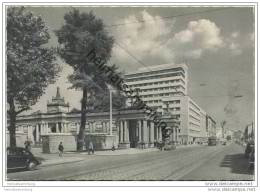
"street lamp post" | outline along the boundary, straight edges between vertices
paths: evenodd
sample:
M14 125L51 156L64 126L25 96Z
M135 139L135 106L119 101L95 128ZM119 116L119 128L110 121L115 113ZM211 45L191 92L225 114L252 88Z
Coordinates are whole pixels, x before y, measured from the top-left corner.
M112 136L113 135L112 130L112 91L113 90L109 89L110 97L110 135Z

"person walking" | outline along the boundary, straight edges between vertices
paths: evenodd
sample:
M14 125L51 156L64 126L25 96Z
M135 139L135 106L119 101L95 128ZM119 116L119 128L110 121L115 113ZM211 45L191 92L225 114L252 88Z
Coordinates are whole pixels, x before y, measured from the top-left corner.
M92 141L89 142L88 151L89 156L90 154L91 151L93 155L94 153L94 146Z
M60 158L62 156L64 148L62 143L61 141L58 147L59 153Z

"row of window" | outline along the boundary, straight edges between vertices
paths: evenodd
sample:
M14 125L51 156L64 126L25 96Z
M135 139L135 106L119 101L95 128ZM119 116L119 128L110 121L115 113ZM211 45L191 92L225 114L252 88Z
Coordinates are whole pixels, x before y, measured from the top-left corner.
M170 77L181 76L184 78L185 78L185 75L181 72L177 72L179 73L167 74L163 74L147 77L143 77L132 79L126 79L127 82L132 82L144 80L148 80L157 79Z
M183 96L185 95L181 92L176 92L174 93L166 93L156 94L150 93L146 95L140 96L140 98L146 98L157 97L172 96Z
M200 117L200 114L193 109L191 108L189 108L189 110L190 112L198 117Z
M177 79L175 80L163 81L159 82L147 83L141 83L133 85L128 86L131 88L147 86L160 85L167 85L171 83L175 83L182 82L184 84L186 83L181 79Z
M191 105L199 111L200 111L200 108L196 106L193 102L189 101L190 106Z
M198 134L200 131L189 129L190 134L191 133Z
M142 89L138 92L144 92L157 91L161 91L168 90L175 91L176 93L176 89L179 90L180 89L184 91L185 91L185 88L182 86L172 86L174 87L170 87L156 88L146 89Z
M197 128L198 127L199 129L200 126L194 123L190 122L189 121L189 125L192 127L196 127Z
M200 123L200 120L191 115L189 115L189 118L199 123Z
M165 103L168 104L180 104L180 100L174 100L170 101L166 101Z
M126 75L128 79L129 78L134 77L139 77L143 75L152 75L159 74L167 72L173 72L180 71L184 73L185 75L185 72L183 68L179 67L176 68L168 69L154 71L141 73L133 74Z

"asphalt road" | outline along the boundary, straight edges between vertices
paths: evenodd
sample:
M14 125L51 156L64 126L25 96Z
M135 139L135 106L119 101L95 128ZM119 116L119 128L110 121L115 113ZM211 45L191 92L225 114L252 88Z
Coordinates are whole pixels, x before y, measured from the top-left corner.
M231 144L226 146L206 146L186 147L171 151L159 151L147 153L131 155L107 156L91 156L85 155L86 159L83 161L58 165L54 165L46 167L39 167L38 170L8 173L7 178L9 180L92 180L254 180L253 173L247 169L247 159L244 158L243 153L243 148L235 144Z

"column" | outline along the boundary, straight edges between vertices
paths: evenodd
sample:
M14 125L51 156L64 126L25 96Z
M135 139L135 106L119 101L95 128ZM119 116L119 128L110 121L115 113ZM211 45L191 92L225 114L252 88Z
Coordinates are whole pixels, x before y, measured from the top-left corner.
M44 124L42 122L40 125L39 133L40 135L44 134Z
M29 130L28 131L29 132L29 139L32 143L34 143L34 137L33 137L33 126L32 125L29 125ZM30 130L30 131L29 130Z
M158 140L161 141L162 141L161 128L159 127L157 127L158 135Z
M118 132L119 140L119 144L121 141L121 121L119 121L118 124Z
M148 140L148 133L147 120L143 120L143 140L145 144L145 146L147 146Z
M93 125L93 134L95 132L96 128L96 122L94 120Z
M31 132L30 125L27 125L27 136L30 141L31 138Z
M46 121L45 126L46 134L50 133L49 132L48 123Z
M65 129L64 131L65 127L64 129L64 122L59 123L61 124L61 131L59 132L64 133Z
M124 132L125 136L124 139L125 137L125 142L129 143L129 130L128 121L126 121L128 120L124 121Z
M36 141L39 142L39 124L36 124Z
M48 132L48 125L45 121L44 125L45 129L45 134L48 134L49 130Z
M80 125L80 124L76 122L76 133L78 134L79 133ZM90 127L89 126L89 128L90 128Z
M138 120L138 134L139 142L143 141L142 140L142 124L141 120Z
M110 131L110 123L111 122L107 121L105 123L106 129L106 131L109 135Z
M104 121L101 121L102 132L106 133L106 130Z
M68 127L68 122L65 122L65 133L68 133L69 132Z
M123 121L120 121L120 127L119 125L120 135L120 142L122 143L124 141L123 138Z
M60 132L59 131L58 127L59 125L60 124L56 123L56 128L55 126L56 130L56 133Z
M178 137L179 131L179 127L176 127L175 130L175 140L177 144L178 142Z
M64 131L62 132L67 133L68 131L67 126L67 122L64 122L63 124L64 128L63 126Z
M63 122L62 125L63 125L62 128L62 132L65 133L67 132L66 122Z
M154 124L151 120L150 125L150 140L149 138L150 143L154 143Z

